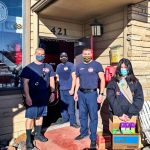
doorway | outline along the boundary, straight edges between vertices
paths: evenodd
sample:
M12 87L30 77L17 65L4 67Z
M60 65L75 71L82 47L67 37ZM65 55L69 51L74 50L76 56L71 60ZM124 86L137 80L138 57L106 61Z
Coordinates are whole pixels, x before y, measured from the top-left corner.
M56 71L56 68L59 63L60 63L59 56L61 52L66 52L68 55L68 61L72 62L73 64L74 62L74 42L70 42L62 40L58 40L46 39L40 39L40 47L43 48L44 48L46 56L45 54L45 61L46 63L50 63L53 67L54 71Z
M62 40L58 40L46 39L47 38L43 39L41 38L40 40L39 47L43 48L45 51L45 63L48 63L52 65L55 72L57 66L60 62L60 61L59 57L61 52L66 52L68 55L68 61L74 63L74 42L70 42ZM43 122L43 126L45 127L49 127L51 125L55 124L55 123L60 116L61 118L60 111L60 104L59 102L53 105L49 105L48 110L48 115L44 118Z

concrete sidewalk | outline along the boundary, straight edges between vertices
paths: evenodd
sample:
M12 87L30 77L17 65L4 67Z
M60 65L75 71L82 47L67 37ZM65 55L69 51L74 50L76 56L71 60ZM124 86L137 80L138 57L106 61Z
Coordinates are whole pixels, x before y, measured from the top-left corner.
M69 126L65 127L63 127L56 129L48 130L45 132L45 136L48 138L48 142L43 143L38 141L36 141L36 147L41 150L85 150L89 149L90 144L90 140L89 137L86 137L86 138L79 141L75 141L74 138L79 135L79 129L74 128Z

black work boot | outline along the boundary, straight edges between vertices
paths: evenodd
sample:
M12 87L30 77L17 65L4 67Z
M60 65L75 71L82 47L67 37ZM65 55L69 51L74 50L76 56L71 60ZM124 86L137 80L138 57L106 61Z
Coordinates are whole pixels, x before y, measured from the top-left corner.
M56 124L63 124L69 121L65 120L67 121L64 121L63 118L59 118L56 122Z
M32 150L34 147L32 139L32 133L31 135L32 129L27 129L26 132L26 150Z
M46 137L41 134L39 135L35 135L34 139L37 140L38 140L42 142L47 142L48 140Z
M70 124L70 126L76 128L80 128L80 126L76 123L72 124Z
M91 141L90 147L91 149L95 149L96 147L96 141Z
M35 134L34 139L37 140L38 140L42 142L47 142L48 140L45 136L41 134L41 132L42 126L35 126Z
M34 147L33 143L29 143L31 142L27 143L26 141L26 150L32 150Z
M79 135L76 137L75 136L75 140L80 140L85 138L90 134L82 135L81 134Z

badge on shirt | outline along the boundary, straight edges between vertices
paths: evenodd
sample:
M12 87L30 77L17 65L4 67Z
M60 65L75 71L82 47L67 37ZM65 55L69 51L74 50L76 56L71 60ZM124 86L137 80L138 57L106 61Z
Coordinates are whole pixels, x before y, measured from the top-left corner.
M88 67L88 72L93 72L94 70L91 66L89 69Z
M43 68L43 72L48 73L50 71L49 68Z
M67 71L68 69L68 67L64 67L64 71Z

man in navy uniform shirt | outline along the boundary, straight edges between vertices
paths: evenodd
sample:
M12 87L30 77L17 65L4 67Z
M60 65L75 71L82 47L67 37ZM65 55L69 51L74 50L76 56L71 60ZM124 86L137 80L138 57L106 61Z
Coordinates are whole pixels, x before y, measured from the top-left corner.
M25 100L27 106L25 115L26 119L26 149L30 150L34 148L33 143L31 136L32 129L35 122L35 137L34 135L35 140L40 140L38 141L45 142L49 140L41 134L42 125L43 121L43 116L47 116L47 110L48 100L54 100L54 92L53 94L55 88L54 79L54 74L55 76L53 69L51 65L43 63L43 61L45 57L45 53L44 49L40 48L37 48L35 52L35 61L26 66L23 70L21 74L21 76L23 79L24 91L26 99ZM49 86L50 85L51 90L50 92ZM50 97L50 93L51 91L51 95Z
M92 60L92 50L90 49L84 49L82 53L83 61L82 63L77 66L76 71L76 75L77 77L76 82L76 86L75 90L74 99L76 101L78 101L79 107L79 115L81 127L80 130L80 135L75 138L75 140L79 140L82 139L88 135L88 115L89 113L90 122L90 126L89 124L90 130L90 138L91 142L90 147L92 148L96 148L96 136L98 121L98 106L97 102L100 103L102 103L103 99L103 94L105 86L105 82L103 70L102 65L94 60ZM100 93L98 96L97 89L99 87L98 83L100 78Z
M60 59L61 63L57 65L56 72L57 81L59 84L60 96L60 100L61 114L62 118L59 118L61 119L56 122L59 123L64 123L68 121L69 119L70 123L70 126L77 128L79 127L76 122L75 109L75 103L73 97L75 85L76 80L75 69L74 64L70 62L68 62L68 57L67 53L63 52L60 55Z

